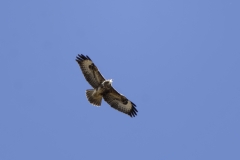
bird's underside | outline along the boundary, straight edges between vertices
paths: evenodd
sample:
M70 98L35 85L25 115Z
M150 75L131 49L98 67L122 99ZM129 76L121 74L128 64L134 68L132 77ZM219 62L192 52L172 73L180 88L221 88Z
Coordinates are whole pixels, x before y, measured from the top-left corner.
M93 88L94 89L90 89L86 90L86 95L88 100L92 105L96 106L100 106L101 104L102 98L113 108L118 110L119 111L129 115L129 116L134 117L136 116L138 111L137 112L136 106L134 103L129 100L124 96L116 91L112 86L112 80L105 80L105 79L101 74L98 69L89 57L81 54L76 57L76 61L77 61L80 67L85 78Z

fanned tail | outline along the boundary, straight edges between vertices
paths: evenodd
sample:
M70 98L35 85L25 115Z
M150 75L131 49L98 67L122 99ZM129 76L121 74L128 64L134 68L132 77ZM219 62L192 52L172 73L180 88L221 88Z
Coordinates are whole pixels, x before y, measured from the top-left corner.
M94 89L90 89L86 90L86 95L88 100L92 105L96 106L100 106L101 105L102 97L101 95L94 95Z

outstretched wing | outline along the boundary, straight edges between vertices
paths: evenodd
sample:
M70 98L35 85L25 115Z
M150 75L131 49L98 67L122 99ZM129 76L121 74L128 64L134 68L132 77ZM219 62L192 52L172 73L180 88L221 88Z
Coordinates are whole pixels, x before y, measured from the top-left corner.
M88 56L84 56L83 54L76 56L76 61L77 61L80 67L85 78L93 88L97 88L105 79L104 78L101 74L98 69L92 61Z
M119 93L113 88L109 91L109 92L103 95L104 100L112 107L115 109L117 109L119 111L129 115L129 116L134 117L136 116L138 111L137 112L136 105L134 103L129 100L124 96Z

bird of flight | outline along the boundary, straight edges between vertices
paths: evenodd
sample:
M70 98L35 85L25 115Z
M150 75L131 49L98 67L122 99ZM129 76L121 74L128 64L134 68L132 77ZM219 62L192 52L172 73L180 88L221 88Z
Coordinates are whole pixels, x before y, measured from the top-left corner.
M92 105L96 106L100 106L101 104L102 98L113 108L118 110L119 111L129 115L129 116L134 117L136 116L138 111L137 112L136 106L134 103L129 100L124 96L116 91L112 86L112 79L108 80L105 79L101 74L96 66L88 56L84 56L83 54L76 56L76 60L80 67L85 78L93 88L94 89L90 89L86 90L86 95L88 100Z

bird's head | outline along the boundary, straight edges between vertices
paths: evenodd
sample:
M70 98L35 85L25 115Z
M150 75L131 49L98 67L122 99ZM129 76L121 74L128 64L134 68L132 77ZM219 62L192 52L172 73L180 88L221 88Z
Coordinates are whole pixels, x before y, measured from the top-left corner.
M112 80L111 78L110 80L106 80L103 82L103 86L106 87L110 87L111 86L113 81Z

